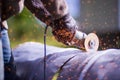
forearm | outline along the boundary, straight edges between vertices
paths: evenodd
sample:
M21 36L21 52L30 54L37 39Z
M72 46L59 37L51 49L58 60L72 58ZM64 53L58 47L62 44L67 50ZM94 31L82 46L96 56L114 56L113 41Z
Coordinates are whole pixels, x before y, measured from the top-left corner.
M78 37L78 32L77 30L78 26L77 26L76 22L69 13L68 11L68 7L65 0L32 0L28 1L30 0L25 0L25 4L28 9L39 19L46 23L46 24L51 26L52 28L52 30L53 34L58 41L63 43L67 45L70 45L73 39L73 38ZM81 36L79 36L79 38L83 39L84 33L81 32ZM50 23L53 23L53 25L50 25Z
M51 19L51 15L50 14L43 5L43 3L39 0L25 0L25 5L32 13L34 15L40 20L47 24L47 25L51 25L50 24L52 20Z

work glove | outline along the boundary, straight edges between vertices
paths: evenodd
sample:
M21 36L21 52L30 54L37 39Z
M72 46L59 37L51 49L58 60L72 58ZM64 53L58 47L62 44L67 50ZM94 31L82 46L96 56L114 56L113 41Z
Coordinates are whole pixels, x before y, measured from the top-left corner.
M52 27L52 32L54 36L57 41L61 42L66 45L71 45L76 44L73 42L77 39L84 39L87 35L85 33L78 31L78 25L77 27L75 20L69 15L71 14L68 14L59 19L54 20L54 27Z

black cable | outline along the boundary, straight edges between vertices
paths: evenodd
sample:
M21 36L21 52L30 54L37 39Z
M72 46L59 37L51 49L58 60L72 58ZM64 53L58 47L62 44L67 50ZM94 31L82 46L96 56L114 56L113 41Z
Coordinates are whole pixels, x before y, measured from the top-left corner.
M48 26L45 27L44 36L44 80L46 80L46 40L47 30Z

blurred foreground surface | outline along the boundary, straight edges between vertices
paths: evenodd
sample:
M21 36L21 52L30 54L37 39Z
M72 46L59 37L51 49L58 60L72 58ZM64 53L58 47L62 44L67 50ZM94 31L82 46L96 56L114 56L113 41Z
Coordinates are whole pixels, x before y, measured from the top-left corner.
M95 52L85 52L81 50L73 48L62 48L50 46L47 46L46 69L46 80L52 80L52 78L61 66L65 63L65 64L61 70L60 72L57 80L120 80L120 75L119 77L120 71L120 49L111 49L103 50ZM15 61L17 68L17 75L16 75L18 79L15 80L44 80L44 57L43 59L44 53L43 44L32 42L26 42L28 43L24 43L18 46L14 49L13 50Z

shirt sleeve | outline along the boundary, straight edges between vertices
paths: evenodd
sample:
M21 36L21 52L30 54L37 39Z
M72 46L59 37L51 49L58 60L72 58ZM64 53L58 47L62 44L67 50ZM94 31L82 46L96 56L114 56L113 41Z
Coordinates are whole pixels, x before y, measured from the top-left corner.
M34 15L40 20L47 24L48 25L51 23L52 19L51 20L51 15L46 9L43 4L40 0L25 0L25 5L32 13Z

